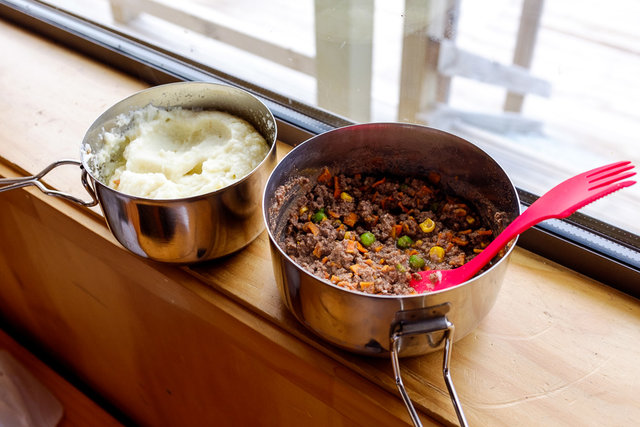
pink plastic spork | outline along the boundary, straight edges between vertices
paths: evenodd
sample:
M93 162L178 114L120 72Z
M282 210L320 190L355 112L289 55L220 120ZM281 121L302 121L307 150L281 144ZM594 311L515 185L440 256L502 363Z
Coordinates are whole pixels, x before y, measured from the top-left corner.
M411 280L411 286L419 293L437 291L463 283L472 277L486 265L503 248L517 235L538 223L549 218L563 218L567 217L582 207L596 200L620 189L635 184L632 180L622 181L636 174L629 171L635 167L628 161L621 161L597 168L568 179L551 189L532 204L508 226L481 252L465 264L457 268L448 270L432 270L420 272L422 280Z

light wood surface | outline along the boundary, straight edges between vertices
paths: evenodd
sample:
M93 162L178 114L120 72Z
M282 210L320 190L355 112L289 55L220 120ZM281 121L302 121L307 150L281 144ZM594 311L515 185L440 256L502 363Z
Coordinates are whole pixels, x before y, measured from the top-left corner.
M266 233L238 254L193 267L175 267L144 261L128 253L115 242L97 211L77 207L29 188L0 194L0 310L3 318L50 350L51 354L138 423L146 425L354 425L393 425L410 422L396 389L389 360L362 357L336 349L313 336L289 314L281 302L273 277ZM496 306L474 332L453 346L452 374L470 425L634 425L640 417L640 370L636 363L640 339L640 305L638 301L518 248L513 254ZM0 105L0 176L35 173L57 158L76 158L84 132L106 107L146 85L0 21L0 42L9 61L0 62L0 83L3 95ZM401 360L405 384L425 423L457 423L441 374L441 353ZM81 193L79 173L72 168L48 180L54 187Z
M82 427L88 425L106 427L113 427L122 426L119 422L71 384L64 379L44 363L0 329L0 350L7 351L13 359L29 372L37 382L47 390L63 407L63 413L59 423L59 427Z

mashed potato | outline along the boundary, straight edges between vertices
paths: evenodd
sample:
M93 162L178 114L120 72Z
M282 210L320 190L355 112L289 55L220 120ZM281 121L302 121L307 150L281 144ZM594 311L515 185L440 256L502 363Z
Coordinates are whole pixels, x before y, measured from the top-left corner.
M99 152L94 154L93 164L99 165L101 178L109 187L134 196L158 199L182 198L210 192L229 185L250 173L268 154L269 146L261 135L246 121L227 113L216 111L198 111L179 108L163 109L149 106L118 117L116 127L102 133L103 145Z

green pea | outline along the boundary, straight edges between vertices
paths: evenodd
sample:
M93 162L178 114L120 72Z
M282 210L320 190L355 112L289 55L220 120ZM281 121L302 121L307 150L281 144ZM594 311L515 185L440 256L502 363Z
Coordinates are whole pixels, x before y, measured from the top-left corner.
M398 248L405 249L410 247L413 243L412 239L408 236L404 235L404 236L399 237L396 243Z
M312 219L313 222L318 223L327 218L324 208L322 208L314 214L311 219Z
M402 273L406 272L406 270L404 266L402 264L398 263L395 267L397 271L401 272Z
M414 269L419 269L425 266L425 260L421 257L417 255L411 255L409 258L409 265Z
M373 233L367 231L367 232L362 233L360 236L360 241L363 246L368 247L375 242L376 239Z

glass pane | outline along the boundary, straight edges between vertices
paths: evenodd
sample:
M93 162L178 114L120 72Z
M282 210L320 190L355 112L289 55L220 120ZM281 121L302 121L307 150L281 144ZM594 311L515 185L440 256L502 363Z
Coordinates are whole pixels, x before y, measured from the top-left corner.
M640 2L633 0L585 1L501 0L406 0L402 2L359 0L306 0L270 2L251 0L208 0L173 2L166 0L56 0L51 3L167 49L295 100L327 110L356 122L379 121L405 121L421 123L456 133L482 147L501 163L518 187L538 195L571 175L617 160L630 160L640 166L640 149L636 148L640 129L640 109L635 105L640 99ZM586 207L581 212L640 235L637 210L640 205L640 184Z

